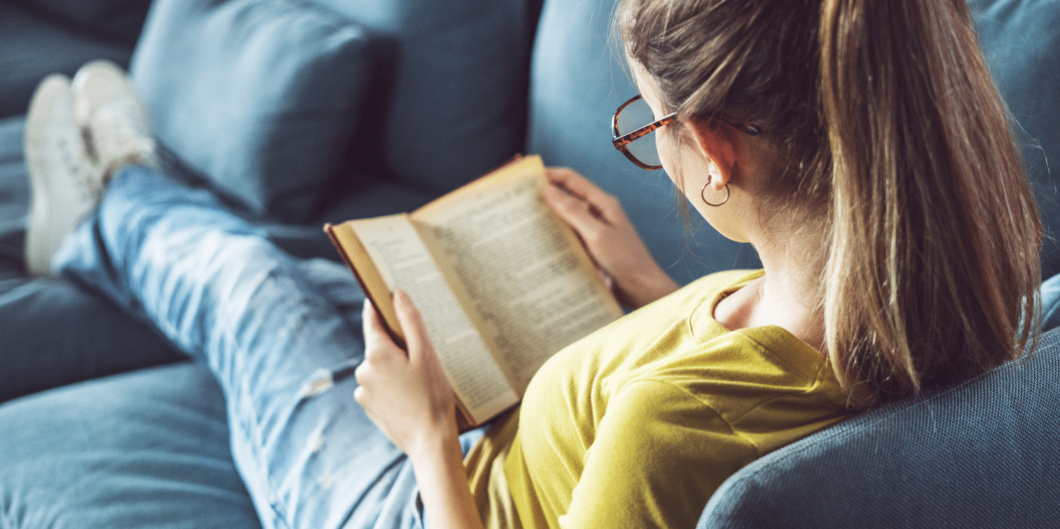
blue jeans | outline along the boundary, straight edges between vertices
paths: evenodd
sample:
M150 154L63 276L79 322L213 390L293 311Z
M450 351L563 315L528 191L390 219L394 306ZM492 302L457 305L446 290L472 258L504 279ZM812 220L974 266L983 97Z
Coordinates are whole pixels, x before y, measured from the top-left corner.
M62 275L107 296L138 317L147 319L175 345L211 370L225 398L232 457L264 528L421 527L415 479L408 459L373 424L353 398L354 370L364 355L359 312L362 297L349 272L333 262L297 262L267 241L262 232L221 208L215 197L206 191L185 187L164 175L132 166L116 176L95 216L81 225L62 247L53 264ZM476 430L461 437L465 450L482 434Z

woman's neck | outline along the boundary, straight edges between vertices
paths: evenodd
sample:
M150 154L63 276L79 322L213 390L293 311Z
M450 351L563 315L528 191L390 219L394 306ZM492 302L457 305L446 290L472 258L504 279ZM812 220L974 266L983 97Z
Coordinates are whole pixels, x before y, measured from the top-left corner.
M762 237L752 241L766 270L763 276L723 299L715 308L714 319L730 330L763 326L779 326L824 354L826 348L824 328L823 291L821 284L822 272L827 258L821 232L809 233L813 230L803 230L803 237Z

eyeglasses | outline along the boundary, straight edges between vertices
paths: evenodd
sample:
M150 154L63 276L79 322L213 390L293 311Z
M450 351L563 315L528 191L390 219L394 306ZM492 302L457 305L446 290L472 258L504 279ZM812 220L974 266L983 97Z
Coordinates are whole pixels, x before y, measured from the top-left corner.
M650 107L643 99L641 95L637 95L620 106L613 116L612 123L614 147L623 153L635 165L648 170L657 170L663 168L655 140L655 131L676 121L676 112L657 120L653 120L654 114ZM714 115L713 117L751 136L760 134L760 128L747 122L737 121L721 115Z

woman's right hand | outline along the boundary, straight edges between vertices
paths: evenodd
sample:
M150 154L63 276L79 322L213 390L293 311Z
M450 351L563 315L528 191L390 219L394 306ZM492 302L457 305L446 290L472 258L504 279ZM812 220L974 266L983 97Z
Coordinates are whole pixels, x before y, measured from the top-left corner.
M658 266L625 214L618 200L601 190L588 180L569 168L547 168L549 184L544 191L545 201L579 236L619 302L632 309L638 308L677 290L678 285Z

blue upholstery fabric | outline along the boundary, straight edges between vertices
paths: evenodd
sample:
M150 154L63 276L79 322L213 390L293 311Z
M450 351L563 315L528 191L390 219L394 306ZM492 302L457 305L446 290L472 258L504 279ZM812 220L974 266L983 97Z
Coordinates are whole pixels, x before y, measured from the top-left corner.
M3 269L0 273L0 349L3 365L0 369L0 402L64 385L114 374L176 361L183 358L169 343L148 326L130 319L114 305L68 282L47 278L29 278L18 272Z
M59 72L71 75L85 62L99 58L105 58L120 64L127 64L131 55L131 46L126 46L87 32L71 31L63 24L13 3L0 1L0 73L0 117L25 114L32 92L40 80L48 74Z
M1041 324L1043 333L1060 326L1060 275L1055 275L1044 282L1041 288L1042 318Z
M134 44L139 34L148 10L151 0L95 0L88 2L81 0L10 0L10 2L47 16L74 30L91 32L128 45Z
M22 157L23 120L19 118L0 119L0 362L0 402L67 384L174 361L182 357L170 345L150 328L128 318L112 304L64 281L26 276L23 266L24 219L28 204L28 184Z
M214 182L221 189L243 199L253 212L271 212L286 220L306 220L340 168L359 110L371 67L367 34L361 27L314 6L280 0L160 0L154 4L132 62L131 75L150 110L157 137L186 164Z
M710 272L735 268L759 267L756 256L751 246L734 243L716 232L692 210L690 220L695 234L686 233L675 189L663 171L646 171L636 167L611 145L610 119L617 107L636 93L619 51L611 47L610 32L614 0L592 0L581 2L550 1L545 4L538 27L531 74L528 152L540 154L547 164L572 167L618 198L658 261L677 281L684 283Z
M413 186L436 197L493 169L522 150L525 126L526 89L534 10L527 8L527 0L448 0L444 1L376 0L309 0L361 23L372 30L382 60L373 80L370 101L349 163L361 172Z
M663 266L681 281L718 269L754 265L753 253L703 227L685 249L678 209L667 205L672 189L664 174L639 171L608 144L608 117L634 90L618 59L606 45L613 0L549 0L542 15L531 66L528 57L535 0L454 0L443 2L408 0L308 0L371 28L378 63L371 76L370 104L359 123L347 166L374 176L327 213L333 222L365 213L404 210L488 170L519 150L543 154L548 163L575 167L620 198ZM844 526L869 527L1052 527L1059 518L1057 464L1058 334L1052 333L1028 363L1004 367L973 382L873 411L766 456L732 478L706 508L700 527ZM30 526L125 527L255 527L256 521L229 454L223 404L208 374L193 365L178 365L86 384L0 406L0 454L25 464L0 466L0 478L16 485L0 495L0 523L23 520ZM112 318L109 308L71 295L63 283L22 278L14 263L19 230L19 190L0 186L1 217L0 348L7 366L0 373L0 388L40 377L52 385L76 362L130 358L158 338ZM976 10L984 51L1004 97L1024 130L1024 148L1046 219L1056 238L1060 204L1045 168L1060 148L1057 2L1024 0L968 0ZM50 24L8 2L0 4L1 108L14 100L6 81L44 69L72 71L82 54L128 52ZM20 170L7 163L16 134L0 123L0 179ZM103 495L92 469L119 467L106 490L124 490L120 496ZM1047 241L1046 276L1060 268L1060 242ZM527 82L530 88L530 129L523 129ZM170 100L165 107L190 112L198 108ZM304 234L280 227L295 246ZM204 121L201 132L231 132ZM289 43L285 51L303 51L303 43ZM70 360L65 353L85 354L86 360ZM171 64L172 75L192 75ZM218 93L242 93L225 85ZM105 370L87 370L82 376L96 376Z
M223 394L208 371L192 364L183 363L63 388L0 406L0 424L5 425L0 440L0 452L8 463L0 466L0 528L84 528L229 529L260 528L257 516L231 459Z
M1039 349L1024 363L1011 363L974 380L946 390L932 392L860 415L759 459L729 479L715 494L702 515L698 528L807 528L855 527L889 529L897 527L963 528L974 527L1055 527L1060 517L1060 414L1056 413L1060 395L1060 330L1044 334Z
M709 271L755 265L753 252L728 241L696 219L697 234L687 242L681 233L680 214L667 198L672 188L662 172L650 173L634 167L610 145L608 119L615 108L636 92L617 49L607 47L614 1L596 0L585 2L546 2L539 25L532 68L528 152L540 153L549 164L572 166L620 199L661 264L683 282ZM1060 199L1056 183L1060 178L1047 173L1048 163L1060 159L1060 118L1060 41L1060 2L1039 2L1015 0L970 0L981 29L981 43L1001 91L1023 129L1024 150L1048 231L1052 234L1043 253L1043 274L1046 278L1060 271Z
M969 0L969 4L975 11L982 49L1000 90L1018 124L1019 139L1040 207L1047 235L1042 260L1044 278L1060 273L1060 134L1060 6L1060 2L1023 0Z
M23 160L22 140L24 133L24 117L18 116L0 119L0 258L16 263L20 267L23 259L22 234L28 209L29 196L27 170Z

